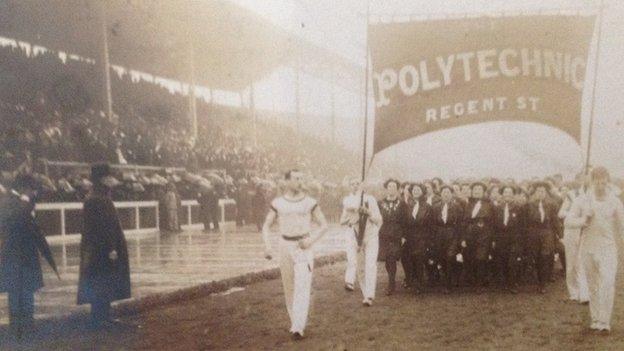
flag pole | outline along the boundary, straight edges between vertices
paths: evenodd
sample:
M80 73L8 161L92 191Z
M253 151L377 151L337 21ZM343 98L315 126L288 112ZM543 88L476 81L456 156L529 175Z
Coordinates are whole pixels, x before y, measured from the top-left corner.
M594 66L594 75L592 93L590 107L590 118L588 134L587 148L584 169L585 174L589 175L590 160L592 141L594 123L595 115L595 110L596 90L598 74L599 62L599 58L601 38L603 17L604 0L600 0L600 4L598 22L599 20L598 29L596 47L595 59Z
M366 60L365 67L364 105L364 121L363 142L362 159L361 180L363 184L366 176L367 147L368 129L368 102L369 70L370 66L369 53L369 34L370 12L370 0L367 0L366 23L366 33L365 56ZM367 215L361 212L360 212L358 224L358 229L356 233L356 240L359 248L362 247L365 230L368 219ZM361 189L360 202L360 208L364 207L364 189Z
M365 75L364 98L364 122L363 141L362 162L361 177L362 183L365 179L366 173L367 145L368 131L368 102L369 70L369 60L369 30L370 8L370 0L367 1L366 24L366 35L365 56L366 60L365 67Z

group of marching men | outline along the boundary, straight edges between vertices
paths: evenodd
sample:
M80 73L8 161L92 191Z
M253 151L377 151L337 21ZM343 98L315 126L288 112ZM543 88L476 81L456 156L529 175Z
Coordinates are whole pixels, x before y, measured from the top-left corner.
M395 280L398 260L402 264L405 274L405 285L415 293L421 293L426 286L441 280L446 294L461 282L482 288L492 281L501 280L512 293L516 293L521 273L529 267L533 267L537 276L539 292L544 293L547 282L551 280L555 254L558 242L563 233L563 220L558 216L562 201L551 195L549 183L541 182L534 183L530 195L512 185L496 185L488 187L480 182L455 187L441 184L436 191L434 184L404 183L391 179L383 183L387 195L376 203L370 199L362 204L380 215L382 224L378 232L379 242L378 259L384 261L389 279L387 295L395 293ZM352 180L353 195L345 199L345 208L357 197L358 180ZM354 288L350 271L345 281L347 290ZM345 217L345 224L355 229L353 225L358 218Z
M480 182L446 185L441 182L404 183L391 179L384 183L385 196L380 200L363 191L359 179L350 179L350 194L343 199L343 210L340 221L345 228L347 263L344 288L353 292L357 280L363 295L363 306L372 306L376 293L378 261L384 261L388 276L387 295L395 294L397 265L401 261L405 274L405 286L416 294L422 292L427 283L440 282L447 293L460 284L475 285L479 291L493 279L500 280L510 292L517 293L521 275L532 267L537 279L538 292L543 294L552 276L556 252L561 257L565 270L570 301L589 304L592 330L609 333L617 264L616 235L624 236L624 210L617 188L611 185L608 171L602 167L594 168L587 182L581 180L576 188L554 190L549 182L534 182L528 190L509 184L496 184L489 187ZM274 257L270 237L272 224L279 224L279 261L287 308L291 321L291 335L296 339L302 339L308 313L313 266L312 246L327 232L327 223L315 200L303 193L302 174L294 169L285 174L286 192L272 202L263 230L267 259ZM319 228L313 230L314 222Z

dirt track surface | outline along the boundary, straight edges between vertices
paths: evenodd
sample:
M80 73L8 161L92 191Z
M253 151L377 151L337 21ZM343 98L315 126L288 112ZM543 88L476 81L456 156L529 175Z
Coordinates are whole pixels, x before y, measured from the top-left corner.
M20 345L3 344L4 348L27 350L228 350L232 349L275 350L303 349L308 350L516 350L624 350L624 296L619 278L611 335L604 336L590 331L588 327L589 307L562 302L565 296L564 280L560 278L549 286L547 295L536 294L534 285L523 286L519 295L512 295L499 289L493 289L481 294L468 289L447 295L432 291L416 297L400 289L395 296L385 297L386 277L383 267L379 266L378 296L373 307L363 308L359 291L348 293L343 288L344 262L316 269L313 286L313 304L305 340L292 341L288 332L289 322L284 304L280 280L272 280L251 285L240 291L224 295L215 295L165 306L134 316L124 317L122 321L138 324L140 328L113 329L99 332L88 331L77 325L74 330L50 331L45 336L41 330L30 342Z

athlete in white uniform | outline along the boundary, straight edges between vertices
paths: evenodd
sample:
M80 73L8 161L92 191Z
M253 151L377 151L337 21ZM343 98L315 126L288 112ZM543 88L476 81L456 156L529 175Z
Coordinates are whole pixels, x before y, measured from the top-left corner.
M566 280L569 296L569 300L584 304L589 301L589 295L586 276L583 264L581 260L579 251L581 236L581 228L575 227L564 226L564 235L562 240L565 249L566 267ZM565 199L559 211L559 218L565 220L570 210L575 199L583 194L583 190L579 187L577 190L571 189L565 195Z
M580 255L585 269L589 290L589 303L591 319L591 329L608 333L610 329L610 324L614 298L616 273L618 259L616 241L616 235L624 235L624 207L621 202L608 187L609 175L606 169L602 167L596 167L591 174L591 190L580 196L575 200L565 220L566 227L575 228L582 228L580 248Z
M279 241L279 263L287 309L291 322L290 332L296 340L303 338L309 309L314 255L313 257L312 245L320 239L327 231L327 224L324 216L317 204L316 200L306 195L302 190L303 174L295 169L285 173L287 192L282 196L274 199L263 226L263 237L266 249L265 258L270 259L274 256L270 241L271 227L277 220L281 237ZM312 222L316 222L320 228L312 234Z
M371 306L375 295L377 275L377 259L379 247L379 243L378 232L382 222L382 218L375 198L369 194L364 194L362 207L361 205L362 197L361 182L356 178L352 178L349 183L351 189L351 193L343 199L343 211L341 216L340 223L348 227L345 234L345 248L347 256L347 268L345 274L345 288L349 291L353 291L356 278L356 274L364 298L363 302L364 306ZM356 232L359 226L360 212L368 216L368 217L361 247L358 247Z

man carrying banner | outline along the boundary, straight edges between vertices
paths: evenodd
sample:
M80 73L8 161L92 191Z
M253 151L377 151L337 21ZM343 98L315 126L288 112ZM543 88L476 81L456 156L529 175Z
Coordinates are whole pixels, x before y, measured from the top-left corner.
M379 246L378 232L382 222L381 215L375 198L368 194L362 194L361 183L358 178L354 177L348 182L352 192L343 199L343 208L340 223L347 226L345 239L347 259L347 268L345 274L345 289L353 292L356 275L364 298L363 306L371 306L375 296L377 273L377 261ZM366 220L366 226L363 234L359 233L360 227L358 222L362 219Z
M290 170L285 173L286 191L284 195L273 200L270 209L263 226L263 238L266 249L265 258L272 259L273 253L270 241L271 227L277 220L281 237L279 241L279 263L287 309L291 322L290 332L295 340L303 339L309 310L313 265L313 255L312 246L327 232L327 223L323 214L320 209L316 200L306 195L303 191L303 173L297 170ZM312 234L312 222L317 222L319 228L316 234Z
M591 189L587 192L576 198L565 220L565 226L571 228L582 228L580 248L580 256L586 272L589 289L589 303L591 318L590 329L608 333L610 330L610 324L614 298L615 286L615 281L618 259L616 243L616 235L624 236L624 207L621 202L608 187L609 173L604 167L597 167L591 171Z

